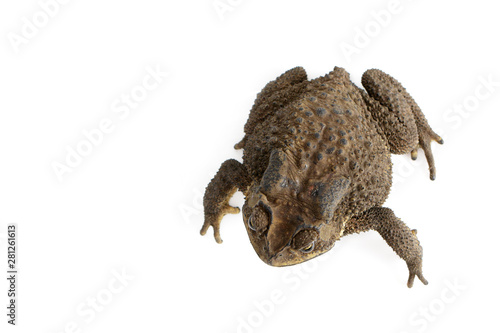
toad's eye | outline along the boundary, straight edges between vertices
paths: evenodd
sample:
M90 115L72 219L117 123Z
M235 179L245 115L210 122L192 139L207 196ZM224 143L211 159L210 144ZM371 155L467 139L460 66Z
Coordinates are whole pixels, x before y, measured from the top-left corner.
M312 242L307 246L301 249L302 252L307 253L312 252L314 249L315 242L314 241Z
M247 223L249 228L254 231L256 231L256 228L254 224L255 220L254 222L255 218L253 214L248 218L248 219Z
M248 227L253 231L259 232L259 233L264 231L265 230L266 230L269 224L269 215L264 205L260 204L254 208L252 212L248 218L247 223Z
M292 240L292 246L295 250L299 250L304 253L309 253L313 251L315 247L315 244L319 237L318 232L313 229L303 229L294 236Z

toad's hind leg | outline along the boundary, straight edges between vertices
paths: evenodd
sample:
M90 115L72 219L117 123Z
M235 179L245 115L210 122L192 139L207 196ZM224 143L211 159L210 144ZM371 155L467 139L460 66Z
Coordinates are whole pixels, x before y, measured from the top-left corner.
M409 278L407 284L408 287L412 287L416 275L424 285L428 284L422 273L422 249L416 235L417 231L411 229L403 222L397 218L392 210L388 208L375 206L369 209L360 215L352 217L346 224L343 235L364 232L370 230L376 230L388 244L407 264L409 271Z
M377 69L369 69L363 75L362 80L362 84L368 93L369 97L363 94L364 98L373 117L379 123L388 143L391 153L398 154L403 154L411 152L412 159L416 160L418 148L422 148L424 152L429 166L430 178L434 181L436 174L435 164L430 144L432 140L436 141L442 145L443 139L432 130L418 105L402 85L395 79L389 75Z
M245 136L240 142L235 145L235 149L239 149L244 148L247 136L252 134L256 125L263 122L268 116L272 114L278 109L284 106L291 101L292 101L305 90L307 82L307 74L303 67L296 67L287 71L266 85L258 95L250 112L249 118L244 126Z

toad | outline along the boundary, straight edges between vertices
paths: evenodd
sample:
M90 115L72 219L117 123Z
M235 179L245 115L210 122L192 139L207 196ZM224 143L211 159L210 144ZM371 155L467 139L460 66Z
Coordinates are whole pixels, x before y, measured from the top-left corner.
M391 209L383 206L389 194L392 182L391 154L411 154L412 159L417 159L417 150L422 149L428 162L431 180L436 178L436 170L430 144L433 140L441 144L443 140L432 130L418 105L405 89L396 79L377 69L367 70L362 77L363 90L350 81L349 73L338 67L324 76L309 81L303 67L296 67L286 72L265 86L256 99L244 128L244 137L234 148L243 150L243 163L231 158L225 161L207 187L204 196L204 222L201 232L203 236L212 225L216 242L221 243L220 226L223 215L230 213L239 213L240 209L229 205L229 200L238 189L246 196L242 212L245 227L252 245L260 259L271 266L287 266L301 263L329 251L341 237L370 230L376 230L394 251L406 262L409 270L408 288L412 286L416 275L422 283L427 284L422 272L422 248L417 238L417 233L398 218Z

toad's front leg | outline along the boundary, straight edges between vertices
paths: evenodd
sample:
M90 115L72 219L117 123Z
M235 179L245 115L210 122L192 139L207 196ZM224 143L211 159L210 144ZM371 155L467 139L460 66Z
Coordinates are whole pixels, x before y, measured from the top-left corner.
M357 233L370 230L376 230L399 256L406 261L409 271L409 277L407 285L411 288L413 284L416 275L424 285L428 284L422 273L422 249L416 235L416 230L412 230L407 226L400 219L396 217L394 213L391 209L383 207L373 207L363 213L350 219L346 225L344 235L352 233Z
M217 243L223 243L220 234L220 224L223 216L229 213L234 214L239 213L240 209L229 205L229 200L238 189L245 192L250 184L250 178L244 166L233 158L224 162L217 173L206 188L203 200L204 210L204 223L200 232L204 236L211 225L214 229L214 236Z

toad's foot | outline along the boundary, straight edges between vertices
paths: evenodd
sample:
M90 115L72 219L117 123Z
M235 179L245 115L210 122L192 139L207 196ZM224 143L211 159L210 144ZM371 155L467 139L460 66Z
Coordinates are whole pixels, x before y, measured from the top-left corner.
M221 244L222 240L220 234L220 226L222 218L227 214L238 214L241 210L237 207L233 207L226 203L225 205L221 207L217 213L205 212L205 218L204 223L200 232L201 235L205 235L209 227L212 226L214 230L214 237L217 243Z
M415 260L409 260L408 259L407 264L409 271L409 278L407 284L407 285L410 289L413 285L414 279L416 275L424 285L428 285L428 282L424 277L422 273L422 260L420 256L419 258L415 258Z
M429 127L420 128L417 124L419 139L418 145L411 152L411 158L416 161L418 154L418 148L421 148L423 150L429 166L430 176L430 180L435 180L436 176L436 171L434 159L431 148L431 142L434 141L438 142L439 144L443 144L444 140L438 135Z
M207 187L203 198L204 212L204 223L200 231L201 235L205 235L209 227L212 226L214 230L214 236L217 243L222 243L220 232L220 223L225 214L236 214L240 212L240 208L229 206L229 200L237 190L245 192L250 184L250 179L246 170L243 165L234 159L231 159L224 162L215 176L211 181Z

